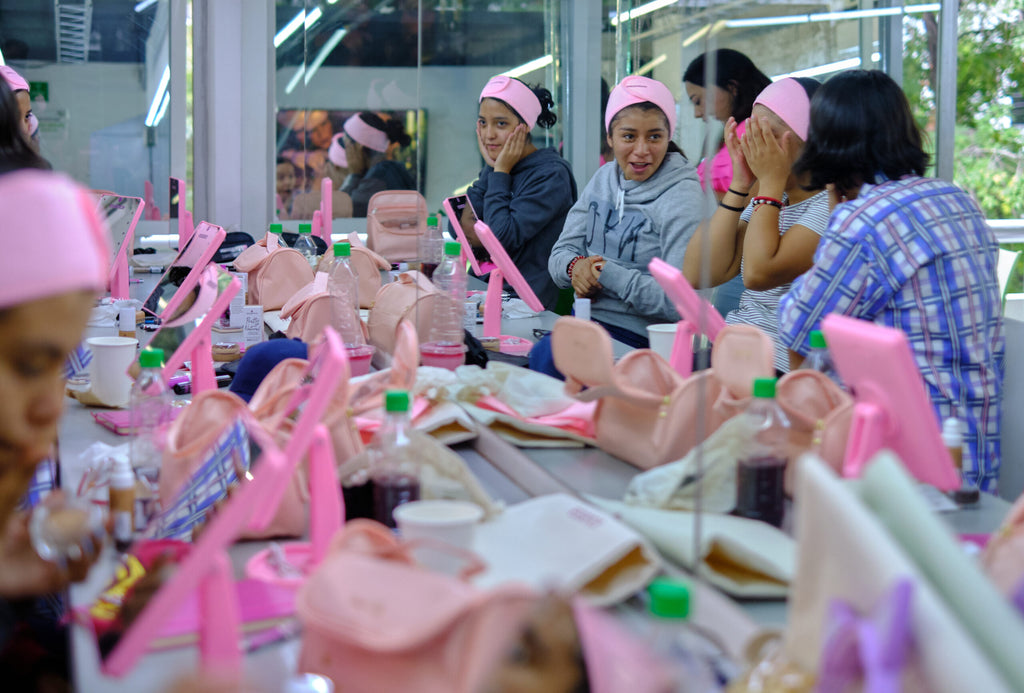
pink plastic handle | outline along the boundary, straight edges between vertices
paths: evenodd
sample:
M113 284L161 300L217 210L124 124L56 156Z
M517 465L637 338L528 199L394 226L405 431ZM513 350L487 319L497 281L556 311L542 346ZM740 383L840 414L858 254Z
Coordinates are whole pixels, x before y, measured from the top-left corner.
M688 320L679 320L677 326L670 358L670 364L676 372L685 378L692 374L693 363L693 339L697 333L694 327Z
M678 269L659 258L653 258L649 264L648 268L654 278L662 287L683 319L687 321L713 341L726 324L720 313L705 299L698 294Z
M311 552L309 561L305 567L307 574L314 567L320 563L326 554L331 539L341 526L341 519L344 515L344 505L336 470L336 460L330 436L325 426L321 423L316 429L309 451L310 535Z
M193 216L191 212L183 208L185 197L184 191L182 191L180 196L181 202L181 208L179 212L179 247L183 247L192 237L195 231Z
M485 273L477 259L472 251L472 247L462 228L460 220L451 201L458 197L449 197L444 200L442 205L455 232L457 238L461 245L461 254L464 261L468 261L473 271L478 277ZM478 218L469 201L468 195L466 197L466 206L473 212L474 216Z
M489 276L488 287L485 298L484 309L483 336L488 337L499 337L501 333L503 278L501 269L493 269Z
M322 232L322 217L320 209L313 211L311 229L311 235L319 237Z
M139 198L128 198L138 200L139 204L131 221L127 232L116 255L112 264L108 282L112 300L129 299L129 251L133 246L135 228L142 217L147 203Z
M478 220L473 227L478 237L491 256L493 260L519 296L532 310L539 312L543 311L544 307L494 234L490 227L483 222Z
M240 647L240 609L234 584L232 566L225 551L211 557L211 564L200 584L199 599L199 646L204 667L223 675L240 675L242 668L242 655Z
M331 246L331 236L333 216L333 183L331 179L325 176L321 182L321 191L320 218L321 223L318 234L327 245Z

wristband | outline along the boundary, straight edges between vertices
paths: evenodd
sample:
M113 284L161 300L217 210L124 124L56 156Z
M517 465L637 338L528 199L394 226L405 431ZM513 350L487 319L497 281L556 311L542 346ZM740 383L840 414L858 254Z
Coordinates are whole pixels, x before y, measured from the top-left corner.
M740 192L735 190L728 186L727 191L728 192L732 193L741 197L746 197L750 195L749 190L746 192Z
M573 270L576 263L587 256L575 256L568 264L567 267L567 274L571 280Z
M763 196L755 196L751 203L755 209L759 206L765 204L773 206L780 210L782 209L783 205L782 201L771 197Z
M727 210L734 212L743 212L744 208L743 207L728 205L723 202L719 202L719 206Z

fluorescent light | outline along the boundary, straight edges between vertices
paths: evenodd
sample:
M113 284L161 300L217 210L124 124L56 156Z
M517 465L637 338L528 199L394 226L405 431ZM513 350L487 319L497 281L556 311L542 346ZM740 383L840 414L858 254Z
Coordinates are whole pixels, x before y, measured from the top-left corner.
M553 62L553 57L550 53L541 57L528 62L499 74L514 77L519 77L549 65Z
M611 21L612 26L617 26L620 21L628 21L663 8L678 4L678 0L655 0L635 8L625 13L621 20L618 14L612 16Z
M158 113L167 89L169 81L169 65L165 65L163 72L159 81L158 86L154 93L145 121L145 125L149 127L154 127L158 119Z
M291 20L275 35L273 43L276 48L283 44L303 23L305 19L305 10L302 10Z
M788 77L809 77L856 68L861 65L861 59L857 57L814 67L778 75L772 77L773 82Z
M667 60L667 55L663 53L658 56L646 64L640 67L634 74L637 75L644 75L653 70L653 68L661 64Z
M347 33L347 29L343 28L335 31L330 38L326 41L317 54L306 72L304 82L308 84L322 64L344 37Z
M142 0L134 6L134 10L136 13L140 13L156 3L158 0Z
M2 51L0 51L0 66L7 64L5 62L5 60Z
M940 11L941 7L940 3L931 3L894 8L884 8L838 12L819 13L800 15L787 15L767 17L758 17L724 21L725 28L739 28L782 25L826 21L839 21L847 19L856 19Z
M304 24L305 29L308 30L321 18L322 14L321 7L317 6L305 17Z
M291 94L305 74L305 65L299 65L299 66L294 75L285 87L285 94Z
M160 123L164 116L169 105L169 92L164 92L163 98L161 102L160 107L157 113L152 127L156 127Z

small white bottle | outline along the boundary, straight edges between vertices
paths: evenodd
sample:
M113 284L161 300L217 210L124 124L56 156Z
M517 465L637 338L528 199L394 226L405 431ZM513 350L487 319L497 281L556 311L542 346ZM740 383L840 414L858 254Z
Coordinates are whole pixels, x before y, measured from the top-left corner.
M949 494L952 500L962 507L975 507L980 501L980 491L977 485L968 479L963 468L963 442L962 425L959 419L950 416L943 421L942 430L942 441L949 451L961 480L961 486Z

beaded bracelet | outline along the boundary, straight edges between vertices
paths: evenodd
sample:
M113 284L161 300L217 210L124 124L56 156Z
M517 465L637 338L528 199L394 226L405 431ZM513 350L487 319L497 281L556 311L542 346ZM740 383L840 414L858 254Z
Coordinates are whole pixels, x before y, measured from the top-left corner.
M735 190L728 186L727 191L728 192L732 193L741 197L746 197L750 194L749 191L745 192L740 192Z
M751 203L754 209L761 205L767 204L775 207L780 210L782 209L783 205L782 201L775 198L764 196L755 196Z
M576 263L587 256L575 256L568 264L567 267L567 273L571 280L573 270Z
M734 212L743 212L744 208L743 207L728 205L723 202L719 202L719 206L727 210Z

